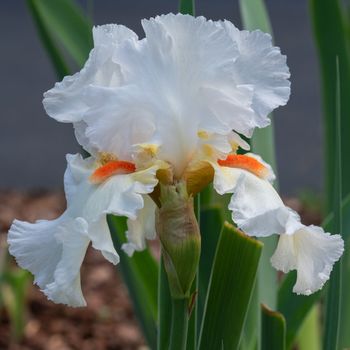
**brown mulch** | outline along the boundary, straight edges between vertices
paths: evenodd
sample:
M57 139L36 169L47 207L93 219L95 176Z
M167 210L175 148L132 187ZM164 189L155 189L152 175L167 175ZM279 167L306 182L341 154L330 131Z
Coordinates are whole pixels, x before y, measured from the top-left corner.
M99 252L89 248L81 271L83 292L88 304L87 308L72 308L55 304L47 300L37 287L30 284L27 294L28 300L26 314L26 322L23 341L16 343L11 339L9 316L4 308L0 310L0 349L19 350L70 350L141 349L147 348L134 316L132 307L127 292L114 266L105 260ZM0 237L4 241L9 226L14 218L25 220L33 222L38 219L52 219L61 214L65 206L65 200L62 192L35 191L23 193L15 191L0 192Z

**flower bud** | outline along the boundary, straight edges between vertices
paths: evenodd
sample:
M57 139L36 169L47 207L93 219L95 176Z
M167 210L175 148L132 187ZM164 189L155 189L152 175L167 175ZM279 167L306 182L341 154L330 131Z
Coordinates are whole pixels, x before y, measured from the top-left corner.
M183 181L175 185L161 185L161 192L160 197L161 207L157 210L156 223L156 230L161 242L165 269L167 273L171 294L173 298L185 298L189 297L191 286L196 274L200 256L200 247L201 241L199 227L195 216L193 204L193 197L188 195L186 189L186 185Z

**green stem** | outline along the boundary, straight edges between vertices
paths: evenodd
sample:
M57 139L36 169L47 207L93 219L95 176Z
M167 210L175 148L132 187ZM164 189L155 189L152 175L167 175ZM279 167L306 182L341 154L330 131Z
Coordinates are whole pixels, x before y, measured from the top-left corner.
M186 348L188 328L188 299L172 299L172 314L171 337L169 350L185 350Z
M170 292L166 272L164 266L163 258L161 257L159 269L158 295L158 326L157 349L160 350L164 350L168 349L169 343L170 334L171 326L171 309L169 306L171 302Z

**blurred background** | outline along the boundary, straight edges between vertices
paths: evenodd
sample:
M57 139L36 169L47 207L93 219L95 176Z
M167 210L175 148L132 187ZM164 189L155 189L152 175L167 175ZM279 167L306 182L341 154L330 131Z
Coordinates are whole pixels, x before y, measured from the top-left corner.
M32 278L29 273L18 268L7 252L6 234L14 218L33 222L38 219L54 219L65 210L65 198L62 190L63 174L66 167L65 154L79 151L71 125L64 125L46 116L42 103L42 95L58 81L55 70L43 46L27 5L35 0L0 1L0 25L1 45L0 66L2 82L0 86L0 319L0 349L21 350L31 349L48 350L145 349L145 340L137 323L126 285L114 268L95 250L89 249L81 271L83 290L89 307L76 309L50 303L36 287L32 287ZM340 109L343 126L343 167L340 171L343 175L343 199L350 190L347 179L350 173L346 158L350 145L346 131L350 105L346 94L350 87L350 67L350 61L345 50L339 53L343 38L334 28L339 21L335 15L322 22L328 13L320 4L326 4L333 11L336 3L313 0L265 0L273 29L275 43L286 56L291 73L292 92L289 104L274 111L274 121L279 187L286 204L299 212L305 224L320 224L328 210L333 210L333 186L337 181L334 168L335 140L339 135L334 131L335 75L332 69L335 55L340 57L342 72L340 84L344 86ZM140 20L163 13L177 12L178 0L119 1L113 0L74 0L94 24L116 23L128 26L140 36L144 37ZM215 20L226 18L242 29L238 0L196 0L196 14ZM302 329L293 349L304 350L320 349L319 305L315 305L306 321L299 319L295 330ZM331 60L323 66L323 72L329 80L325 90L328 94L327 124L322 115L321 87L317 53L312 30L309 5L317 2L316 11L319 44L324 42L321 58ZM324 153L324 124L328 132L327 143L331 152ZM67 7L65 12L47 17L51 25L57 16L66 20ZM67 59L74 72L79 70L73 58L67 54ZM80 42L72 29L66 36L72 38L73 46ZM63 0L40 0L46 4L62 5ZM151 242L151 252L158 256L160 246ZM344 323L343 334L349 334L345 327L350 321L350 303L347 303L349 321ZM265 241L266 251L275 245L275 240ZM348 41L350 18L343 32ZM343 295L348 295L350 284L344 283ZM269 255L265 254L265 267L270 268ZM328 184L327 195L324 194L324 175ZM343 233L350 232L350 221L347 222ZM345 208L350 214L350 194ZM310 347L309 339L314 339L314 347ZM271 287L277 294L277 284ZM345 18L348 10L340 14ZM350 263L350 253L345 260ZM293 309L291 314L300 312ZM342 215L346 220L350 215Z
M25 2L21 0L0 1L0 22L1 44L0 66L2 82L0 86L0 189L31 189L35 188L56 189L61 188L63 175L65 168L65 154L77 152L78 148L74 138L71 126L58 123L46 116L42 106L42 94L53 86L57 79L54 70L40 41ZM323 190L323 137L318 64L313 41L307 1L267 0L266 2L273 27L276 43L287 56L291 72L292 94L289 103L275 112L276 146L280 186L282 194L290 196L299 194L307 188L319 194ZM93 24L115 23L124 24L143 36L140 20L162 13L177 12L178 1L174 0L122 1L109 0L89 1L79 0L80 5L93 19ZM212 19L229 19L241 28L237 2L225 0L201 0L196 2L196 14L205 16Z

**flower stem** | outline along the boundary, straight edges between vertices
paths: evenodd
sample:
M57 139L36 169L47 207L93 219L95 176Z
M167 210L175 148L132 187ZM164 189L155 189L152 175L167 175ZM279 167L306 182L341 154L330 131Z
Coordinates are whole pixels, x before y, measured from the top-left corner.
M188 321L189 317L188 312L188 298L182 299L176 299L172 298L172 315L171 336L169 350L185 350L186 348L188 328Z
M168 282L164 265L163 259L161 256L160 265L159 275L158 298L158 329L157 350L164 350L168 349L171 329L171 311L170 307L171 299Z

